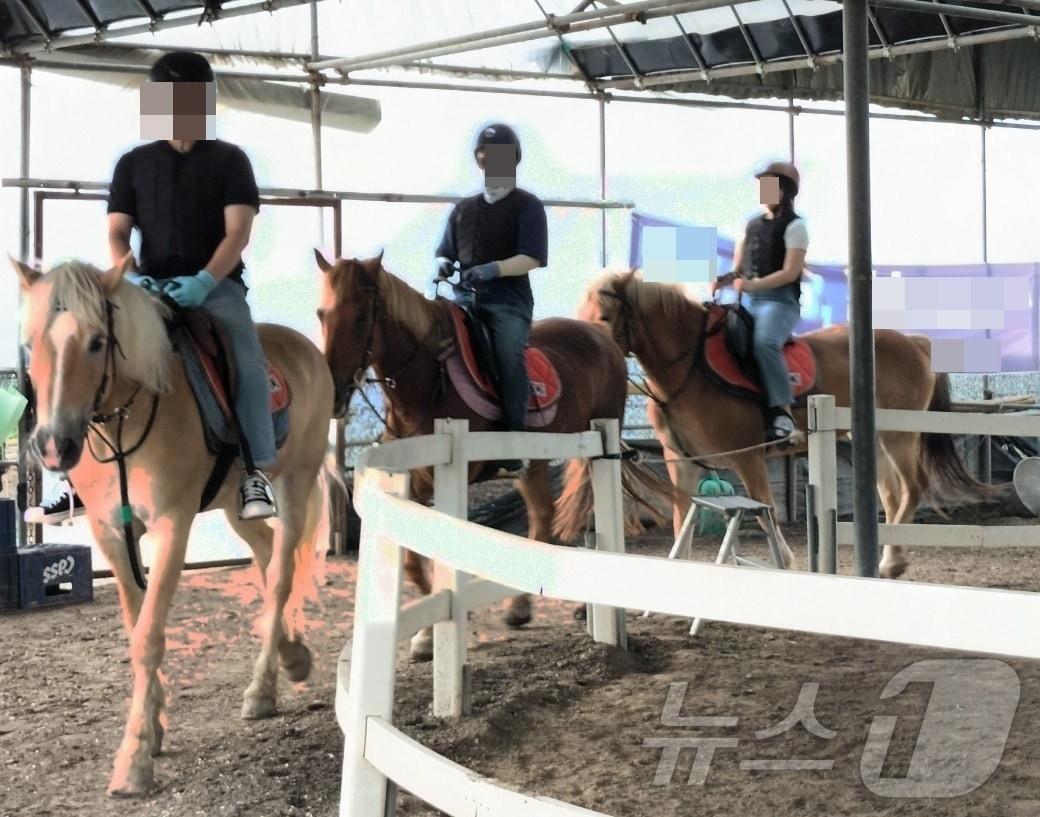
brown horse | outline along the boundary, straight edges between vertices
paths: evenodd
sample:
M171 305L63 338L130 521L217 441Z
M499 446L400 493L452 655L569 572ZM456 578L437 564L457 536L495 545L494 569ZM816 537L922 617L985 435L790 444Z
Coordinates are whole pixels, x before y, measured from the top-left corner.
M703 469L688 458L742 449L764 443L761 407L757 401L736 396L721 388L706 372L702 355L708 309L691 299L680 286L645 282L633 271L602 276L588 287L578 317L605 326L625 353L634 354L644 368L655 400L648 403L649 417L664 448L669 474L681 497L674 507L673 523L676 534L689 506L688 497L695 492ZM977 482L965 470L948 435L884 431L878 433L878 490L888 524L910 523L929 484L957 494L990 492L990 487ZM880 329L875 334L877 408L944 411L950 408L948 375L931 372L929 338ZM815 354L817 369L816 392L834 395L837 406L850 405L849 335L845 326L835 326L802 335ZM800 444L758 449L711 460L709 465L732 468L739 476L751 498L773 505L765 458L806 450L804 434ZM883 577L897 578L909 565L903 546L886 546L879 570ZM806 431L806 407L793 408L799 430ZM789 567L794 563L794 555L781 537L781 547Z
M109 789L112 795L144 795L153 787L153 757L162 752L165 695L159 672L166 645L165 624L184 562L189 532L215 460L207 449L185 370L172 350L164 322L169 310L148 292L123 280L131 254L106 273L74 260L42 274L16 262L27 310L24 341L31 347L30 376L35 390L37 419L30 445L45 468L66 471L84 504L94 537L117 579L124 624L129 637L133 690L123 741L117 753ZM264 583L264 611L260 622L263 644L244 695L242 718L259 718L274 715L279 662L292 682L305 680L311 668L311 653L293 624L305 596L314 591L313 570L323 500L319 478L334 400L331 378L321 352L306 338L285 326L261 325L257 327L267 360L281 371L291 389L290 432L271 471L279 513L277 521L240 521L237 514L237 474L233 468L209 507L223 509L232 528L251 546ZM146 532L155 548L146 591L135 582L135 564L124 536L128 524L133 545ZM118 469L106 440L125 447L130 507L123 507Z
M383 386L388 407L386 423L392 438L433 433L435 418L469 419L471 431L495 430L496 425L472 412L443 373L442 352L455 338L447 300L429 300L381 267L381 257L362 261L339 259L332 265L316 250L317 265L325 273L319 318L323 328L327 358L335 384L337 414L343 415L356 384L370 364ZM626 399L626 363L619 349L602 331L576 319L552 318L534 322L530 342L542 350L555 366L564 385L555 419L542 430L550 434L587 431L593 418L622 418ZM517 484L527 508L529 538L550 542L556 513L551 494L547 461L532 461ZM589 468L584 461L569 462L556 526L571 538L584 524L590 511ZM670 486L633 461L622 462L624 491L645 507L640 489L670 494ZM406 550L405 573L424 595L431 591L422 558ZM516 628L531 620L530 598L525 595L512 598L505 621ZM432 475L429 468L412 472L412 497L427 502L432 494ZM427 628L412 640L412 656L419 661L431 657L432 633ZM491 475L489 463L470 463L470 482ZM628 514L629 529L638 526L638 518Z

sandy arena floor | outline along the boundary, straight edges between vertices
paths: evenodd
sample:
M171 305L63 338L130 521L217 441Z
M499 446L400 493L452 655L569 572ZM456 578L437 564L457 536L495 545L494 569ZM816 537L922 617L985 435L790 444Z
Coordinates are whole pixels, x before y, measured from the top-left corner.
M951 799L889 798L873 794L860 779L860 757L874 715L899 715L883 774L904 777L929 696L929 685L915 684L895 699L880 701L880 692L896 672L919 659L951 656L936 651L710 623L692 640L685 619L628 616L630 651L626 654L591 643L569 605L540 599L533 623L520 632L505 629L498 608L481 611L472 617L473 716L446 722L430 716L430 666L400 663L395 723L438 752L509 785L612 814L663 817L692 814L749 817L784 815L984 815L1024 817L1040 814L1040 663L1010 660L1021 681L1021 699L999 768L985 784L969 794ZM121 734L129 692L129 668L113 585L99 586L92 605L0 617L0 816L244 816L336 815L342 742L333 709L336 658L350 632L355 563L333 560L321 608L310 610L309 639L316 656L313 677L304 685L281 684L281 714L264 722L242 722L237 715L257 647L251 626L260 604L250 568L187 574L175 602L165 665L170 725L157 770L161 789L144 801L112 801L103 792ZM919 549L912 554L911 580L1040 591L1040 556L1029 550L994 552ZM669 783L653 783L662 751L653 740L677 737L737 738L737 746L717 749L703 784L689 784L694 749L683 749ZM826 740L798 728L764 740L754 735L789 715L805 682L819 684L814 714L835 736ZM738 717L736 726L686 728L662 725L662 711L671 683L688 683L681 714ZM739 762L756 759L833 760L832 769L812 771L747 771ZM630 551L664 555L669 543L660 533L643 536ZM400 793L397 813L403 817L436 814L406 793ZM804 529L785 527L792 548L804 548ZM702 541L694 558L708 559L718 545Z

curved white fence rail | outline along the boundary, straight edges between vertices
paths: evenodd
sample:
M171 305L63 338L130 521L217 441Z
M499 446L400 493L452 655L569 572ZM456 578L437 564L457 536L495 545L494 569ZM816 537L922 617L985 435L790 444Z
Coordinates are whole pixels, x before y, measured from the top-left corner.
M388 779L450 815L551 815L555 817L598 814L579 807L510 791L420 746L391 726L397 641L432 623L435 628L434 709L457 714L463 710L466 616L469 608L522 591L613 608L644 609L679 616L1002 655L1040 658L1040 632L1032 624L1040 614L1040 594L743 568L624 554L620 538L621 496L618 459L601 458L617 453L617 421L597 421L601 431L573 435L467 434L464 422L439 420L436 435L386 444L369 453L357 495L362 524L353 642L344 650L335 706L345 737L341 814L353 817L384 817ZM520 454L551 457L592 456L596 493L597 551L540 544L452 517L465 516L466 458L499 459ZM440 568L434 594L401 609L402 547L437 560ZM435 463L435 509L408 502L405 469ZM617 617L600 613L600 640L617 639Z
M809 490L812 498L809 503L808 524L815 529L819 552L819 568L822 573L836 572L836 546L853 544L854 523L837 521L837 498L836 441L837 431L851 428L851 408L836 407L832 395L814 395L808 401L809 448ZM931 433L1040 437L1040 416L878 409L875 414L877 431L907 431ZM971 547L1040 547L1040 525L995 526L935 524L878 524L878 540L880 545L893 544L914 546Z

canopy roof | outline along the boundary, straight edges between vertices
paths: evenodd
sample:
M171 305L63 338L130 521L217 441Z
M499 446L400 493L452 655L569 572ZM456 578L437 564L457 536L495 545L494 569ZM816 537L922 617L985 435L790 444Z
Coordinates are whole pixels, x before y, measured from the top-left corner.
M328 75L362 79L375 70L417 69L440 71L450 64L456 72L516 81L568 77L594 93L629 90L831 100L842 99L841 3L831 0L654 0L586 0L575 7L576 0L422 0L383 0L375 2L319 3L322 58L308 66ZM914 0L871 0L871 89L874 102L955 118L1040 118L1040 50L1036 45L1040 0L990 0L955 4ZM218 50L263 52L285 58L282 67L303 68L310 55L306 15L306 0L0 0L0 47L10 54L25 53L45 58L40 67L73 57L69 45L83 57L102 41L117 41L152 31L180 32L183 45L211 41ZM169 46L177 37L155 36Z

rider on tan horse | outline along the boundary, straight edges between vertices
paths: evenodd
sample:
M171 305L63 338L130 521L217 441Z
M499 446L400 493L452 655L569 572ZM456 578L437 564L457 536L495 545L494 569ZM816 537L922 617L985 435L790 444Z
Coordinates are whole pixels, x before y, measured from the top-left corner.
M492 124L480 130L474 148L476 163L485 172L485 188L483 193L464 199L453 208L437 252L440 276L450 277L455 261L461 265L461 280L476 289L475 313L491 334L494 361L501 384L504 431L525 431L530 388L524 354L530 335L533 312L533 297L528 274L532 269L546 267L548 258L547 221L544 206L536 196L516 186L516 167L522 156L519 139L513 129L503 124ZM524 467L521 461L500 462L504 471L515 472Z
M142 90L142 136L160 137L123 155L116 164L108 199L108 241L114 265L130 252L131 231L135 226L141 233L140 271L128 273L128 280L156 294L163 292L184 308L201 307L219 322L233 350L236 390L235 414L241 430L245 468L240 479L240 513L242 519L262 519L276 515L271 485L263 470L273 465L276 457L265 359L246 299L242 258L259 205L259 195L249 159L239 147L213 137L214 74L204 56L191 52L171 52L156 61ZM69 513L44 507L29 510L28 521L58 521Z

